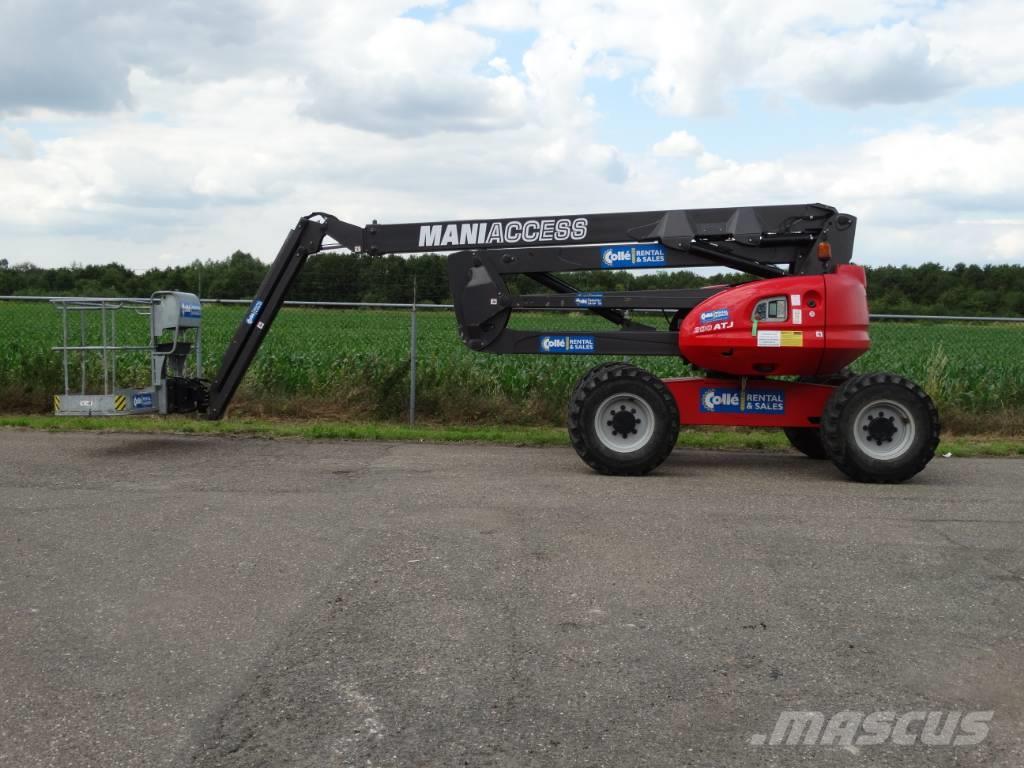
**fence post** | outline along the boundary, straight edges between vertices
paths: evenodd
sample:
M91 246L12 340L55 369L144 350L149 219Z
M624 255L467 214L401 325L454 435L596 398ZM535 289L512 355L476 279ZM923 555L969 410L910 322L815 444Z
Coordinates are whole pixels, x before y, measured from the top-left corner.
M410 380L409 413L409 422L410 426L415 426L416 404L416 374L417 352L416 343L417 339L416 322L416 310L417 292L416 275L413 278L413 290L411 310L410 337Z

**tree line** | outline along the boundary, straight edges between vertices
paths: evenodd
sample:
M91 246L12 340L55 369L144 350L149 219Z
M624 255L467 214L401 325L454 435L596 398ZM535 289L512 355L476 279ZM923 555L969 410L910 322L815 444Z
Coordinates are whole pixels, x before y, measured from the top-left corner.
M0 258L0 295L146 296L157 290L174 289L194 292L204 298L249 299L255 294L268 266L248 253L237 251L224 260L197 261L185 266L153 268L139 274L120 264L43 268L28 264L10 265ZM1024 316L1024 265L994 265L958 264L950 269L930 262L919 266L892 266L868 268L868 291L873 313L999 316ZM289 299L315 301L410 302L415 278L418 302L450 303L446 257L434 253L411 256L324 253L311 258L290 291ZM621 269L567 274L562 277L585 291L684 288L745 281L750 277L734 273L706 275L683 271L639 275ZM509 286L515 291L536 293L544 290L524 277L516 277Z

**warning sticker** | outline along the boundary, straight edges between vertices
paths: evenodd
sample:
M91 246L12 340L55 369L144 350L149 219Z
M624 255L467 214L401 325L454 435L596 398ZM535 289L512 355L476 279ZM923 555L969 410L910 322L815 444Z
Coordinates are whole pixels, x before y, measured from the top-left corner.
M803 335L802 331L757 331L757 347L803 347Z
M801 307L801 294L790 294L790 300L791 306L796 307Z
M792 311L792 323L798 325L802 324L802 309L794 308Z
M803 335L802 331L781 331L781 347L803 347Z

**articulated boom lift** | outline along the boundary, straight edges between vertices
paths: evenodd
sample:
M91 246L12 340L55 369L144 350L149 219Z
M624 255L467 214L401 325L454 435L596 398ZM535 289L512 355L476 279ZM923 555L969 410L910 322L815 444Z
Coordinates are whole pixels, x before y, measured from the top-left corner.
M846 367L869 348L865 270L851 264L856 218L825 205L811 204L502 219L354 226L322 212L303 217L287 237L225 354L209 393L208 418L221 418L308 256L331 247L371 253L449 252L448 273L461 338L473 350L504 354L554 354L636 356L680 356L706 375L662 381L639 367L620 362L598 364L579 381L570 399L568 423L572 443L583 460L600 473L642 475L657 467L674 448L680 424L776 427L784 430L793 446L812 458L829 458L850 477L868 482L900 482L921 471L934 454L940 429L935 404L916 384L891 373L852 375ZM690 267L725 266L762 279L744 284L693 289L581 292L555 274L584 270ZM513 330L507 327L512 311L573 308L599 315L617 328L597 332ZM507 275L524 275L548 291L516 296L506 287ZM653 328L650 314L634 315L641 308L672 312L668 328Z

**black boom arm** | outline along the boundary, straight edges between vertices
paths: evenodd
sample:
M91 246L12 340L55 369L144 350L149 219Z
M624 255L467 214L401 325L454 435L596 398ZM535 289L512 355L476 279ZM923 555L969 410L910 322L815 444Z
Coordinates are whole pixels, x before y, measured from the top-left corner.
M373 254L431 252L449 252L449 280L461 336L469 348L500 353L535 353L545 351L593 354L676 355L677 334L659 331L631 320L630 309L667 309L686 312L719 289L583 293L551 273L587 270L723 266L763 278L795 274L819 274L829 266L817 258L817 244L829 242L832 264L850 262L857 219L824 204L793 205L614 213L509 219L485 219L402 224L371 224L361 228L322 212L303 217L289 233L224 354L216 379L211 384L207 417L221 419L285 299L288 290L308 257L330 246ZM619 326L618 330L589 333L514 331L505 327L513 309L586 309ZM507 289L504 275L523 274L553 293L515 296Z

